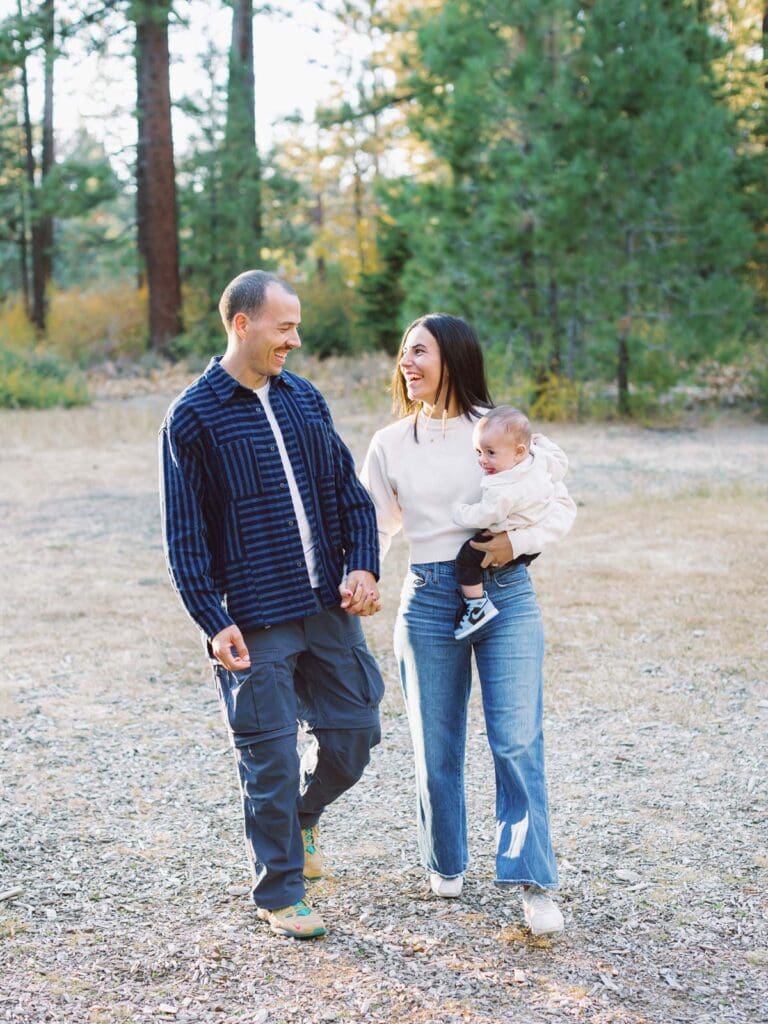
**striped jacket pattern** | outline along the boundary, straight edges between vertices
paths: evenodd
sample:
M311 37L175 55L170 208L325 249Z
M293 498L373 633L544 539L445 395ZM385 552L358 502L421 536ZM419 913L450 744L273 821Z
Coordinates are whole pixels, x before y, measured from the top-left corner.
M265 627L317 612L285 472L268 418L257 395L237 382L219 364L219 356L172 404L160 429L161 503L166 558L171 580L190 616L209 639L233 623L242 629ZM324 608L339 604L338 586L346 571L367 570L379 577L379 552L375 511L370 498L357 478L352 455L335 430L328 407L318 390L306 380L285 370L271 379L270 402L281 431L314 539L321 584L319 598Z

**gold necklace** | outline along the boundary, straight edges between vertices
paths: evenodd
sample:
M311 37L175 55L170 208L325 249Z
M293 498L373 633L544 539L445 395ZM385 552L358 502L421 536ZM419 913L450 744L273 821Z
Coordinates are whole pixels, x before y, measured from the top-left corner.
M435 419L431 415L427 416L422 408L421 413L426 434L430 443L434 443L438 430L443 440L445 440L447 428L447 409L443 408L440 425L437 429L431 426Z

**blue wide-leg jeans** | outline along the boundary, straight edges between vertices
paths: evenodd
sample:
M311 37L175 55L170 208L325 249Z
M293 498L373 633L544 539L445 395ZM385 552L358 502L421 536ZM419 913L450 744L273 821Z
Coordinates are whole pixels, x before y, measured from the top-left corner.
M394 639L415 755L418 841L423 866L449 879L465 872L468 862L464 775L468 703L471 685L471 657L473 649L480 682L488 738L494 761L496 792L496 882L556 888L558 884L557 868L551 843L543 745L542 703L543 627L526 565L511 565L485 574L483 585L500 614L461 642L453 637L454 621L460 602L453 561L411 565L403 586Z

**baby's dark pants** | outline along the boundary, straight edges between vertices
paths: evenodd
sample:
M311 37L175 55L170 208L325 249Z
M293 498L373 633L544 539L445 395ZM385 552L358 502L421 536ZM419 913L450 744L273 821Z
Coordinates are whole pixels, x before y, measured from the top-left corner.
M487 553L470 547L470 540L462 545L455 559L457 583L463 586L481 584L483 580L482 562ZM470 539L476 541L486 541L492 536L485 531L479 531Z

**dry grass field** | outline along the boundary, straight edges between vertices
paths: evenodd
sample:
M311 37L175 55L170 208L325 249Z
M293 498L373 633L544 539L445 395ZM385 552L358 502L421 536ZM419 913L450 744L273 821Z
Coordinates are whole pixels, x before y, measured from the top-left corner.
M473 862L461 901L440 901L430 895L416 856L409 740L390 649L390 635L406 553L400 544L384 568L385 609L365 627L385 671L384 738L363 781L325 816L324 839L334 875L315 889L331 933L305 945L270 936L249 905L234 769L197 636L169 589L163 564L157 509L156 432L166 405L184 380L167 377L142 385L102 381L93 406L75 411L0 412L3 545L0 765L0 1020L18 1024L176 1021L215 1024L341 1021L487 1024L542 1021L641 1024L751 1022L767 1019L768 978L766 778L767 672L768 427L733 417L693 429L659 432L620 425L559 425L549 431L571 456L570 488L581 509L573 534L532 566L548 633L546 723L553 822L567 932L559 943L530 939L513 893L492 887L493 775L478 704L473 702L468 770ZM361 459L371 432L388 418L381 363L330 363L305 367L327 393L341 432Z

